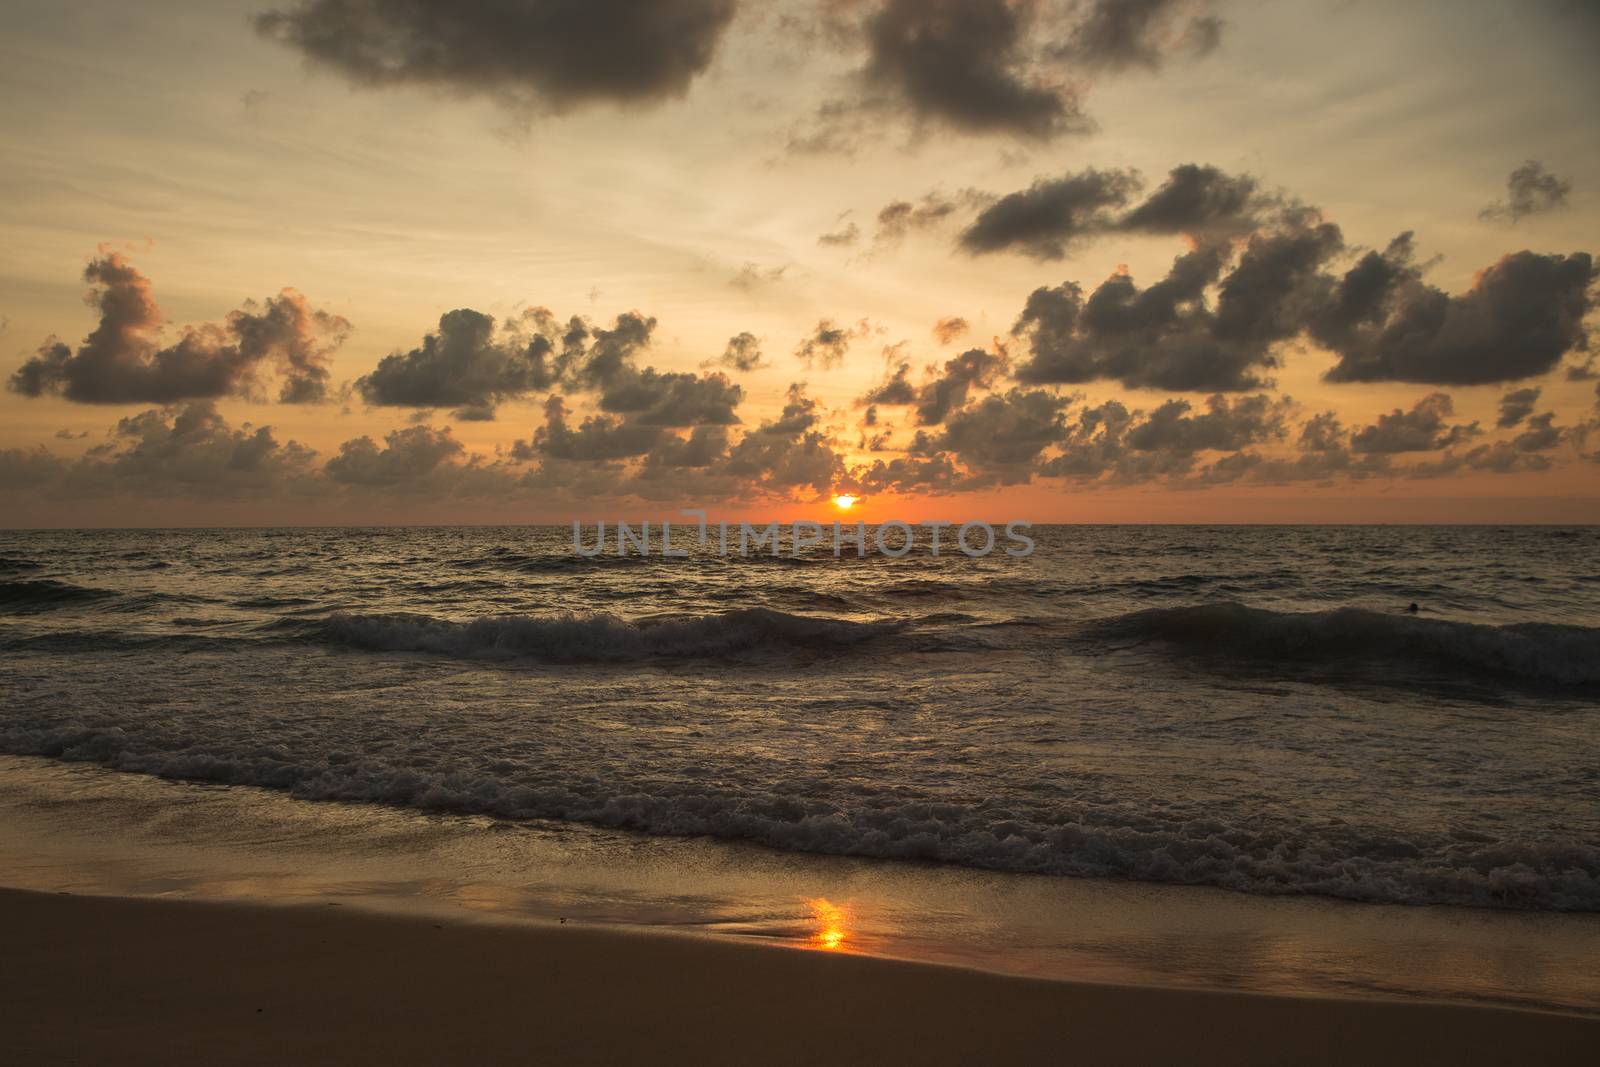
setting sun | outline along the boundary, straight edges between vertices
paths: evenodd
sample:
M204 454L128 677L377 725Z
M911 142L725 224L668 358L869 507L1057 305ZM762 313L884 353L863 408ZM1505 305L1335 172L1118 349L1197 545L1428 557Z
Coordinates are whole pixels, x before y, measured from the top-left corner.
M858 501L858 497L850 495L838 495L833 498L833 502L837 508L843 511L849 511Z

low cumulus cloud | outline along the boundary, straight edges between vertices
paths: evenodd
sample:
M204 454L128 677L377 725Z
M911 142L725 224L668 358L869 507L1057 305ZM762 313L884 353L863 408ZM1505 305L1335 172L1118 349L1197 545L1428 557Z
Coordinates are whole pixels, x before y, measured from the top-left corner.
M1529 160L1509 174L1505 199L1494 201L1480 212L1480 218L1486 221L1505 221L1513 224L1527 217L1565 208L1572 189L1571 183L1547 171L1542 163L1536 160Z
M119 420L105 439L75 461L66 461L42 449L0 451L0 490L35 490L74 498L129 494L154 497L184 496L211 500L280 492L315 481L314 451L295 442L281 442L270 427L231 426L211 402L201 401L150 410Z
M422 85L452 93L482 95L519 106L557 113L592 103L644 106L682 97L711 64L738 8L737 0L501 0L491 3L452 3L445 0L304 0L292 7L269 10L255 17L258 32L301 53L308 61L364 86Z
M344 318L310 307L304 297L290 288L260 303L248 302L219 323L185 327L174 344L162 343L163 317L147 278L114 251L92 260L83 277L94 286L87 298L100 312L97 326L76 349L52 337L11 376L10 389L30 398L55 393L75 402L112 404L167 403L188 400L255 396L268 373L280 376L279 400L289 403L314 403L327 399L331 355L351 328Z
M1594 264L1587 253L1545 255L1527 251L1511 253L1478 273L1468 291L1453 296L1424 282L1414 261L1412 236L1408 232L1395 239L1384 252L1369 252L1341 278L1325 311L1311 322L1311 336L1340 357L1326 377L1331 382L1399 381L1445 385L1471 385L1513 381L1541 375L1554 368L1566 354L1587 348L1587 335L1583 321L1593 305Z
M763 361L762 340L747 330L731 337L723 353L717 360L708 362L707 366L719 366L743 373L753 371L769 365Z
M1113 210L1126 204L1139 185L1138 177L1128 172L1090 169L1060 179L1036 181L1030 188L1003 196L982 211L959 237L960 248L972 255L1011 249L1041 260L1064 258L1075 241L1106 231L1115 224Z
M1330 223L1312 222L1253 235L1235 261L1229 245L1205 244L1178 257L1166 277L1141 290L1129 274L1118 271L1088 294L1075 282L1034 290L1011 332L1026 343L1030 357L1017 368L1019 380L1040 384L1076 384L1111 378L1130 388L1156 388L1177 391L1242 391L1264 387L1278 362L1272 346L1301 332L1310 309L1317 306L1327 284L1320 268L1343 246L1340 231ZM1207 295L1212 286L1218 291L1214 304Z
M1541 393L1541 388L1533 387L1506 393L1499 402L1499 414L1496 425L1502 429L1514 427L1521 423L1532 413Z
M1477 423L1449 425L1446 420L1454 414L1451 396L1441 393L1433 393L1422 398L1409 410L1396 409L1387 414L1380 414L1375 423L1355 432L1351 439L1351 446L1356 452L1389 454L1434 451L1463 443L1482 433Z
M1173 167L1153 193L1136 200L1146 183L1137 170L1088 168L1058 176L1036 178L1029 187L1002 194L968 189L958 196L930 192L919 201L895 200L880 211L877 244L892 244L908 233L965 217L956 248L972 256L1012 252L1038 260L1061 260L1078 246L1114 235L1133 233L1177 235L1209 240L1242 235L1271 224L1289 223L1308 214L1305 209L1261 190L1255 177L1226 173L1216 166L1190 163Z

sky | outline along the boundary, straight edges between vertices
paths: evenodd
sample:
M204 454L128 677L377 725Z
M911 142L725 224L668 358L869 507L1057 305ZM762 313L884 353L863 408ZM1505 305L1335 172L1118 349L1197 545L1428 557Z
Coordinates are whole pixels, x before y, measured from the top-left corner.
M1574 0L1381 3L1362 0L556 0L219 0L141 4L13 0L0 9L0 377L0 526L547 522L672 516L687 507L734 519L834 518L840 494L860 499L848 518L1143 522L1600 522L1600 372L1595 255L1600 254L1600 5Z

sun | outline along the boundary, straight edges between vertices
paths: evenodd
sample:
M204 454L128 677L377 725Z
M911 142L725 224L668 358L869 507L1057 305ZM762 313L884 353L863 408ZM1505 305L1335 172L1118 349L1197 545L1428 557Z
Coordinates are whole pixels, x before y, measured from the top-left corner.
M848 511L853 508L858 501L858 497L851 495L838 495L833 498L833 502L836 507L842 511Z

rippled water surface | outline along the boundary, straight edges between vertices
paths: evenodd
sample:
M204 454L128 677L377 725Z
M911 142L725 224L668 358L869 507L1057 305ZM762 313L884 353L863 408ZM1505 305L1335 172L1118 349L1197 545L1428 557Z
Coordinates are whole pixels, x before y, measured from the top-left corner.
M1055 527L1038 529L1032 557L834 557L830 548L794 557L574 557L569 529L0 532L0 749L176 778L267 786L310 801L356 801L749 840L784 849L937 861L1001 870L1206 884L1258 893L1553 910L1600 910L1600 529Z

